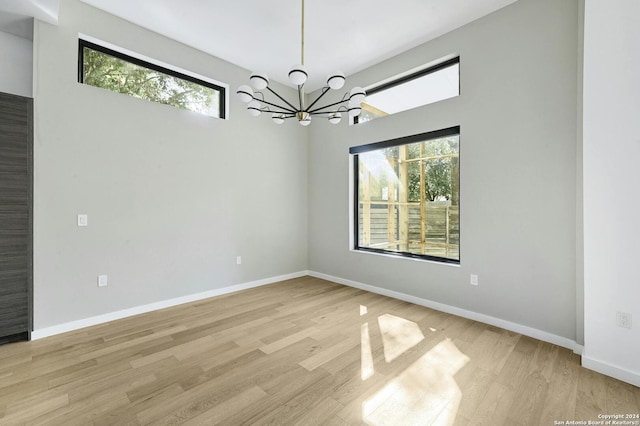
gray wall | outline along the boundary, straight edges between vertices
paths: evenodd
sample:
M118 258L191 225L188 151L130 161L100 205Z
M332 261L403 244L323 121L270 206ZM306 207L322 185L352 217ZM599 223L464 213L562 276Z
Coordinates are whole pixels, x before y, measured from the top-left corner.
M461 59L461 93L459 97L355 126L311 126L309 153L309 269L319 272L396 291L503 319L576 340L576 184L578 53L578 0L521 0L490 15L349 78L348 84L365 86L450 54L459 54ZM461 125L461 267L349 251L349 147L454 126ZM479 287L469 286L470 273L479 274Z
M580 342L580 310L576 308L577 269L576 212L581 210L575 189L580 171L576 164L579 69L579 1L521 0L495 13L349 78L349 85L367 85L450 54L461 55L461 96L354 127L317 122L305 129L293 122L275 127L268 118L253 119L231 95L230 120L217 120L76 83L77 35L83 33L221 81L234 89L248 80L249 72L72 0L61 1L59 26L35 23L35 249L34 253L35 329L185 295L308 269L381 287L511 321ZM461 267L351 252L349 248L349 147L452 126L461 125ZM109 274L110 282L107 288L96 287L96 275ZM89 214L89 227L76 227L77 213ZM471 272L480 275L479 287L468 285ZM235 266L235 255L243 256L243 265Z
M143 29L74 0L60 1L60 18L58 27L37 20L34 33L35 69L35 196L34 250L35 330L42 328L149 303L294 272L307 269L307 135L295 122L276 127L269 118L253 119L235 99L235 88L248 80L249 72ZM220 120L137 99L77 83L77 33L83 33L231 85L230 120ZM88 214L89 227L76 227L76 214ZM97 288L97 274L109 274L109 286ZM242 255L243 265L236 265L236 255Z
M0 32L0 92L8 93L26 97L32 97L33 73L33 44L31 40L1 31Z

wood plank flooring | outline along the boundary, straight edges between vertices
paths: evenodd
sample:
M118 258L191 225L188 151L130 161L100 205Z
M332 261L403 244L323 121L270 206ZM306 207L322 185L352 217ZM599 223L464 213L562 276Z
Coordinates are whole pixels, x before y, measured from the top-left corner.
M554 421L597 420L599 414L639 414L640 389L580 367L579 358L569 350L491 326L367 292L310 277L306 277L166 309L31 342L16 343L0 347L0 425L341 425L555 425Z

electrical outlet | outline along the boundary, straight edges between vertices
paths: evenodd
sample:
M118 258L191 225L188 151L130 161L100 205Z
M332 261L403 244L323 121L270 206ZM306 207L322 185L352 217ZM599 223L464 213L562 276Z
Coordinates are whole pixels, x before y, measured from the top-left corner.
M237 256L236 259L236 264L239 265L242 263L242 259L241 256Z
M618 311L617 314L616 318L616 322L619 327L627 328L631 329L632 327L632 316L630 313L626 313Z
M471 274L470 277L470 285L477 286L478 286L478 275L474 274Z
M98 278L98 285L99 287L103 287L108 285L108 275L99 275Z

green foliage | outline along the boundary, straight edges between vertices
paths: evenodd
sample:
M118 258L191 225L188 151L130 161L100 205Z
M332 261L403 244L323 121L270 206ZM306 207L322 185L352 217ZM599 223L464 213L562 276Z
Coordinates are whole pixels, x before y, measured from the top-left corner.
M179 108L216 116L220 115L218 110L219 92L211 88L157 71L140 66L92 49L84 47L83 79L86 84L98 87L159 103L170 105Z
M450 201L452 194L452 187L453 157L442 157L440 158L433 158L425 161L425 196L427 200L432 201L443 198ZM457 138L447 138L426 142L424 149L424 157L428 158L447 155L457 153ZM419 185L420 177L418 168L417 173L409 173L410 189L411 183L417 180L417 190L415 194L409 193L409 197L415 196L419 201Z
M452 181L454 170L454 163L458 158L450 156L458 153L458 137L451 137L407 145L407 160L424 158L425 188L425 197L427 201L446 200L451 200L453 195ZM420 161L408 162L408 200L413 202L420 201ZM385 155L389 158L399 159L399 147L393 147L385 150ZM424 148L421 154L421 144Z

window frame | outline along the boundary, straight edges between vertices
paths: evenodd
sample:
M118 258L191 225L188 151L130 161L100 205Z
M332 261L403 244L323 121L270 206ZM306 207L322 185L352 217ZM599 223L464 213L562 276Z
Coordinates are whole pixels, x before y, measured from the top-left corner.
M456 135L460 139L461 133L459 125L443 129L367 144L349 148L349 153L352 158L352 187L353 189L351 203L352 209L352 232L351 237L353 241L351 249L358 252L372 253L393 256L392 257L414 259L452 265L459 266L461 262L461 224L459 221L459 230L458 259L454 259L423 254L404 252L360 246L359 235L359 159L358 155L367 152L419 142L424 142ZM460 184L460 144L458 150L458 159L459 163L458 176L458 181ZM458 209L460 209L461 199L458 202ZM462 192L459 184L459 191Z
M439 71L441 70L460 63L460 56L455 57L417 71L392 79L392 80L377 84L371 87L366 89L367 96L387 90L397 86L402 85L411 81ZM360 124L359 116L354 116L352 125ZM458 74L458 96L460 96L460 79ZM423 106L438 102L437 101L422 105Z
M78 41L78 83L85 84L84 79L84 47L144 68L159 72L209 88L218 92L219 112L219 116L202 114L213 118L227 119L227 87L223 85L214 83L179 70L148 61L140 58L89 40L90 37L85 37L79 36ZM187 109L183 109L187 111L196 112ZM100 86L91 86L95 88ZM161 103L159 102L150 101L156 103Z

